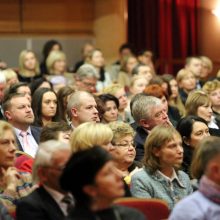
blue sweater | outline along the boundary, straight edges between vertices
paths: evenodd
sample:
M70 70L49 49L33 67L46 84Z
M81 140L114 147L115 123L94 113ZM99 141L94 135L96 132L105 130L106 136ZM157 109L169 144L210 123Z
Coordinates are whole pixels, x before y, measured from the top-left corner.
M132 176L131 183L131 192L132 196L140 198L156 198L161 199L167 202L170 209L173 209L174 205L180 200L184 197L192 193L192 187L188 175L182 171L177 171L177 177L179 177L172 180L173 181L168 180L160 174L156 172L152 175L147 168L142 168L141 170L137 172Z

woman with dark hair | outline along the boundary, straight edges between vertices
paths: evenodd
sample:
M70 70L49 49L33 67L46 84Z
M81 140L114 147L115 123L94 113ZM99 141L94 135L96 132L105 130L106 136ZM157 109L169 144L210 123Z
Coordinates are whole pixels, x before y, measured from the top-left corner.
M35 80L30 84L31 94L33 95L35 91L39 88L48 88L53 89L52 86L52 84L44 77L40 77L42 78L39 78Z
M123 196L124 194L124 185L122 180L115 170L115 168L113 160L106 150L98 146L92 146L94 147L74 153L67 163L60 180L62 188L67 191L70 191L74 197L76 203L74 209L71 211L68 219L74 219L95 220L99 219L112 220L129 220L138 219L140 220L145 219L143 215L137 211L133 209L112 204L114 200Z
M209 131L209 129L206 121L198 116L194 116L190 115L183 118L178 122L177 126L177 130L180 134L182 138L183 142L184 154L182 166L183 171L189 174L189 169L191 164L193 153L196 147L197 147L201 140L203 140L205 137L210 136Z
M40 65L40 69L42 74L48 74L48 71L46 65L46 60L50 52L54 50L60 50L60 51L62 50L62 46L61 45L58 41L54 40L50 40L46 42L43 48L42 55L43 53L43 60Z
M69 122L70 119L68 119L67 112L67 106L68 100L71 95L72 94L76 91L71 87L69 86L65 86L67 87L64 87L60 89L59 90L57 94L59 110L60 114L60 119L66 122Z
M102 101L104 105L104 109L105 111L102 116L102 123L107 123L115 121L117 121L118 117L118 113L119 103L118 99L114 96L110 94L103 94L98 97L102 100Z
M32 107L35 118L34 125L39 126L44 126L53 121L59 121L59 114L57 102L57 97L56 93L52 90L48 88L38 88L33 95L32 102Z

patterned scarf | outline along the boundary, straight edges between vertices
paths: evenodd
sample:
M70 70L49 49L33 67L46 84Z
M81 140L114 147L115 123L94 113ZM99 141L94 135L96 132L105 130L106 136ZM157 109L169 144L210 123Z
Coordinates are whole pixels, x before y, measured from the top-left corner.
M206 197L213 202L220 205L220 186L211 180L206 177L207 176L202 176L201 180L200 181L199 187L199 191Z

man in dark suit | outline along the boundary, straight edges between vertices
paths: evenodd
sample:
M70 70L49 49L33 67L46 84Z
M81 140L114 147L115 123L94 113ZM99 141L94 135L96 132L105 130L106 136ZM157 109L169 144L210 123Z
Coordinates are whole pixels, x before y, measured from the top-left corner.
M67 193L62 190L59 183L59 179L61 175L63 169L65 165L71 154L70 146L61 142L53 140L49 140L51 141L44 142L39 145L39 149L36 155L35 160L33 167L33 181L36 183L41 183L40 187L35 190L29 195L25 197L18 201L17 208L16 212L17 220L29 219L34 220L62 220L68 213L68 205L64 198L67 198Z
M17 140L17 146L19 150L23 151L33 157L35 156L38 146L40 135L40 133L41 129L37 127L31 126L34 120L34 115L32 110L30 101L26 96L25 94L23 94L13 93L6 96L3 105L4 113L6 118L10 124L14 127Z
M150 131L156 126L160 124L164 124L171 125L171 123L168 118L167 111L161 101L161 100L155 97L138 94L133 98L131 108L132 115L134 119L136 124L131 127L136 127L136 134L134 140L136 147L136 157L135 159L139 161L143 158L144 154L144 144Z

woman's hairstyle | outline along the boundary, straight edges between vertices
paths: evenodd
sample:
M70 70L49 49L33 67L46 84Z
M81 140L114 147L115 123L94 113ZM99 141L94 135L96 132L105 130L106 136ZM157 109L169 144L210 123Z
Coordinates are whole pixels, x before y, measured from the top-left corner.
M66 116L68 100L67 101L67 97L74 93L75 91L72 87L68 86L60 88L57 94L59 110L60 114L60 119L64 120L65 121L67 120Z
M112 122L108 124L108 125L111 129L113 133L112 143L114 143L114 144L119 140L122 138L126 137L127 136L132 136L134 138L135 133L132 127L128 124L124 122L116 121L114 122Z
M34 125L39 126L43 126L42 115L42 107L43 95L48 92L50 92L54 93L56 97L57 97L56 93L51 89L47 88L38 88L34 93L32 97L32 107L35 118L34 123ZM57 106L56 113L54 117L53 116L52 121L59 121L59 108L57 104Z
M62 50L62 46L61 45L58 41L54 40L51 40L47 41L44 45L42 53L43 53L43 57L44 61L46 60L54 45L58 45L60 50Z
M13 129L12 125L5 121L1 120L0 121L0 139L4 138L5 131L8 130L13 131L11 132L15 135L14 129Z
M113 135L112 131L107 125L99 123L89 122L87 122L80 125L76 128L74 130L71 136L70 142L71 144L71 148L73 152L74 153L85 149L90 148L94 145L99 145L101 146L110 143L112 139Z
M114 95L108 94L103 94L98 96L102 101L105 105L107 103L105 102L112 101L113 101L118 109L119 107L119 101Z
M172 126L158 125L152 129L147 138L144 145L145 152L144 153L144 158L143 162L147 169L149 169L152 173L161 168L161 165L159 159L154 153L155 149L161 149L162 146L170 141L175 139L175 136L179 136L180 138L180 135L176 129Z
M204 91L198 90L193 92L192 92L189 94L185 104L186 111L186 115L197 115L197 113L198 107L208 105L212 102L211 101L209 97Z
M71 127L65 122L61 121L57 122L52 122L43 127L41 131L40 138L40 142L44 142L50 140L58 140L59 136L58 138L60 132L67 132L72 131Z
M195 122L199 122L204 123L207 127L208 129L208 125L207 123L204 119L197 116L192 115L188 115L190 116L187 116L181 119L180 120L178 123L176 128L178 132L179 132L182 137L182 139L186 138L189 139L191 138L191 134L193 129L193 126Z
M210 161L220 154L220 137L219 137L210 136L205 138L200 142L199 147L196 148L194 154L191 166L191 174L193 178L200 179L202 176L206 171L207 166Z
M25 58L28 53L32 53L34 56L36 60L36 63L34 71L36 75L39 75L40 74L39 63L35 53L31 50L24 50L20 52L19 57L19 71L20 73L24 73L26 70L24 63L25 63Z
M213 67L213 63L211 59L205 56L201 56L199 57L201 60L203 65L207 67L210 73L211 71L212 73Z
M214 81L209 81L204 84L202 88L202 90L206 93L210 95L210 93L220 88L220 84L219 80L212 80Z
M71 192L74 197L76 201L77 205L82 205L88 207L92 203L92 199L84 190L84 186L91 185L95 184L95 180L98 173L104 166L108 162L112 159L109 153L105 150L99 146L92 145L91 148L80 151L73 154L67 163L60 180L61 187L66 191Z
M54 70L54 63L57 61L62 60L66 60L66 56L64 52L60 51L51 51L51 52L47 58L46 61L46 65L49 73L52 74L53 74Z
M166 97L166 100L168 98L167 95L161 86L157 84L153 84L146 86L146 87L143 92L145 95L152 96L156 97L160 99L164 96Z
M49 81L44 77L39 77L41 78L38 78L33 81L32 81L30 85L31 92L32 96L36 90L45 82L49 82L48 83L50 86L52 90L53 88L52 83Z
M182 80L189 75L190 75L194 76L192 72L187 69L183 68L185 69L182 69L177 72L176 79L178 84L181 83Z
M7 83L10 79L17 77L17 76L16 72L12 69L6 69L2 71L1 71L5 77Z

